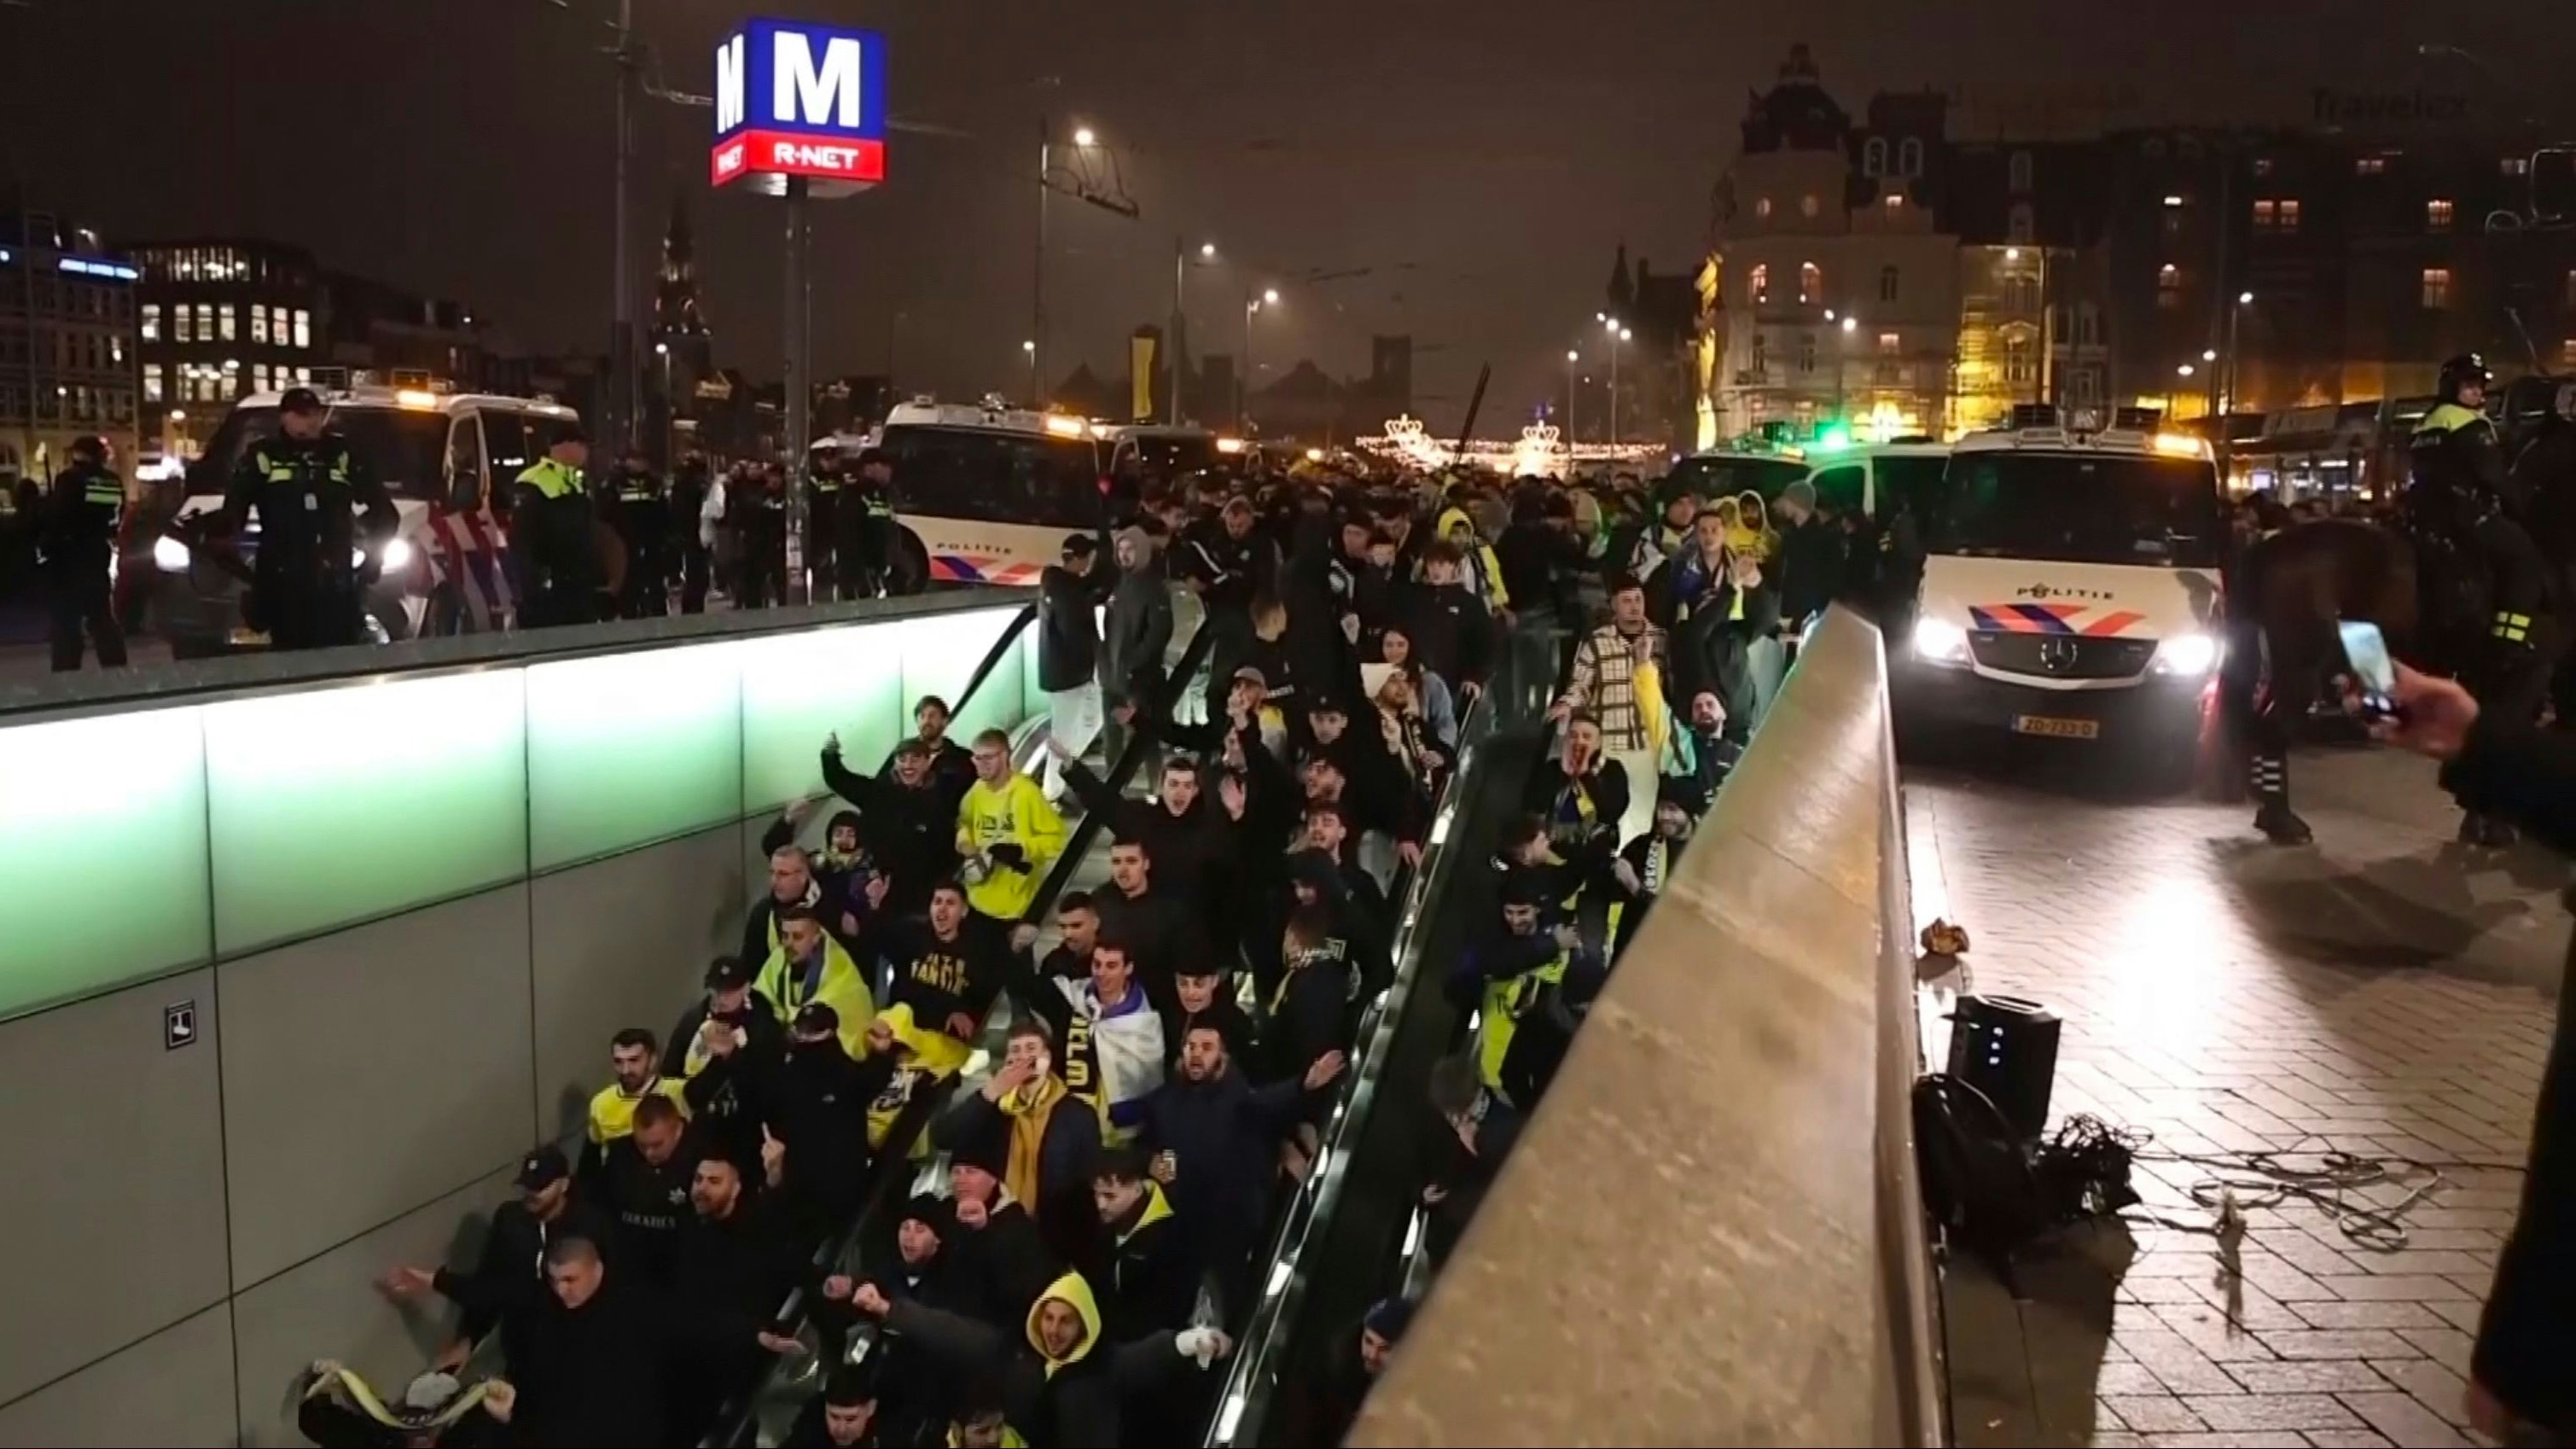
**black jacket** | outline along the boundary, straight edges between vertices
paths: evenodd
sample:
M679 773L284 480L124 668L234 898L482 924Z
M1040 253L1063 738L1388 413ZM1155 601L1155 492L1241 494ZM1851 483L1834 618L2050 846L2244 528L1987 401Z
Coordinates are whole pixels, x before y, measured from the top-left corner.
M1113 882L1091 894L1100 919L1100 939L1125 944L1143 985L1158 1007L1171 1001L1172 978L1179 967L1206 959L1203 928L1192 902L1152 882L1140 896L1128 897ZM1159 876L1161 856L1155 855L1155 874Z
M1100 679L1111 701L1128 699L1131 683L1149 668L1159 680L1174 629L1173 607L1169 582L1159 558L1131 571L1121 571L1109 596L1102 648Z
M1227 534L1220 518L1194 524L1185 531L1175 552L1174 567L1177 577L1198 585L1201 598L1209 613L1246 614L1254 595L1274 590L1281 565L1277 545L1255 528L1238 541Z
M1189 1030L1203 1025L1216 1027L1233 1062L1258 1061L1259 1035L1251 1018L1237 1002L1228 986L1221 985L1217 997L1204 1012L1190 1013L1176 1006L1165 1014L1165 1063L1167 1080L1178 1075L1180 1055Z
M1773 568L1778 577L1768 580L1777 586L1781 617L1794 625L1829 605L1841 592L1845 542L1841 529L1821 519L1812 518L1785 530Z
M944 803L944 809L953 831L954 820L965 793L972 787L976 778L971 751L944 734L933 751L928 777ZM894 752L890 751L876 773L877 778L889 784L895 784ZM856 800L844 794L855 805Z
M926 919L880 917L863 939L863 959L881 955L893 972L888 1004L909 1005L916 1025L926 1031L945 1031L949 1016L961 1012L980 1019L1009 973L1008 949L999 933L978 930L972 920L961 921L955 939L941 941Z
M1455 689L1468 684L1482 685L1491 671L1494 623L1483 603L1463 583L1438 587L1423 585L1414 587L1404 613L1415 647L1415 657Z
M891 1297L912 1296L931 1306L948 1308L1008 1327L1020 1324L1039 1294L1062 1270L1025 1207L1013 1201L991 1211L983 1227L971 1229L957 1223L944 1240L940 1257L945 1263L938 1296L897 1295L880 1274L872 1277Z
M745 1038L730 1058L707 1057L691 1072L691 1051L709 1014L709 1004L703 997L680 1016L666 1045L660 1071L665 1078L683 1082L694 1130L707 1134L710 1147L720 1148L751 1171L756 1166L760 1124L758 1104L748 1100L747 1084L751 1076L740 1064L773 1061L785 1050L785 1030L768 998L756 990L748 992L745 1009L722 1018Z
M834 1037L796 1045L764 1070L755 1089L763 1120L786 1149L781 1185L797 1231L812 1233L835 1228L857 1209L868 1179L868 1109L892 1079L895 1065L892 1056L875 1054L853 1061Z
M469 1273L441 1267L435 1275L434 1288L460 1309L459 1337L478 1342L497 1327L501 1330L506 1372L517 1379L529 1320L549 1299L541 1265L544 1250L560 1237L575 1236L591 1240L605 1255L614 1256L616 1226L613 1218L597 1209L576 1189L552 1224L539 1222L518 1199L504 1202L494 1212L476 1265Z
M258 512L261 532L254 566L260 579L348 585L354 581L353 551L360 543L390 538L398 528L399 514L373 466L336 431L326 431L311 440L299 440L280 434L246 448L226 486L222 530L237 537L251 512Z
M932 885L955 872L958 862L954 844L963 786L952 796L936 762L920 787L907 787L890 774L867 778L846 767L839 752L827 749L820 756L821 774L828 788L860 811L862 837L890 880L882 916L917 914L926 907Z
M1037 631L1039 687L1050 692L1073 689L1095 681L1098 674L1101 643L1096 608L1108 597L1116 579L1115 565L1096 560L1090 573L1081 576L1060 565L1048 565L1041 574Z
M101 465L76 464L55 476L41 514L39 540L46 565L55 570L103 571L107 566L123 513L123 484L117 475Z
M1213 920L1229 880L1232 860L1232 825L1217 797L1218 771L1212 762L1203 762L1199 774L1202 789L1189 810L1176 815L1159 802L1116 795L1099 776L1077 762L1065 766L1064 777L1088 810L1106 820L1116 839L1142 841L1150 857L1155 888L1192 907L1201 921Z
M1122 1222L1107 1224L1104 1270L1099 1281L1098 1299L1104 1320L1104 1336L1112 1343L1128 1342L1156 1332L1172 1332L1188 1327L1197 1302L1200 1274L1160 1185L1147 1183L1146 1192Z
M1194 1262L1202 1269L1223 1268L1219 1255L1238 1247L1248 1250L1266 1218L1269 1189L1277 1171L1277 1143L1298 1121L1304 1094L1302 1081L1287 1078L1256 1090L1237 1067L1231 1065L1223 1075L1205 1083L1173 1075L1148 1098L1139 1144L1149 1155L1167 1151L1174 1155L1177 1170L1165 1189L1194 1247Z
M818 1391L803 1404L781 1443L782 1449L837 1449L825 1424L824 1396ZM883 1415L881 1402L878 1416L851 1449L878 1449L882 1442L879 1432Z
M631 1135L614 1140L584 1165L590 1170L579 1188L614 1219L619 1251L617 1267L634 1283L658 1290L668 1284L679 1230L692 1215L689 1192L701 1144L694 1129L659 1167L645 1160ZM756 1163L746 1171L757 1173Z
M1570 869L1570 874L1589 890L1602 890L1610 864L1619 847L1620 824L1638 782L1630 782L1621 761L1604 756L1579 784L1556 760L1541 760L1535 767L1523 801L1525 809L1546 821L1552 850ZM1591 806L1588 818L1577 805L1578 789ZM1651 792L1655 785L1650 779L1642 785Z
M1516 614L1547 609L1567 624L1579 622L1573 594L1573 582L1591 566L1582 543L1570 532L1556 529L1537 519L1511 523L1493 546L1506 591Z
M1099 1113L1092 1104L1068 1093L1051 1112L1041 1141L1039 1175L1042 1200L1028 1206L1055 1255L1069 1260L1078 1256L1075 1249L1088 1242L1097 1219L1090 1192L1091 1174L1102 1146ZM964 1093L934 1120L930 1134L935 1147L952 1152L979 1142L1006 1141L1013 1122L978 1090Z
M1352 981L1346 940L1328 940L1315 950L1289 960L1273 994L1269 1019L1263 1034L1268 1050L1268 1079L1296 1081L1318 1057L1350 1046Z
M1129 1343L1097 1342L1083 1359L1050 1372L1048 1363L1029 1342L1025 1321L1001 1325L908 1303L896 1303L886 1321L887 1329L923 1346L952 1380L998 1373L1007 1424L1036 1449L1084 1449L1121 1444L1119 1402L1122 1395L1150 1387L1183 1364L1168 1332Z
M2517 1414L2565 1436L2576 1436L2576 1380L2567 1371L2576 1361L2576 990L2561 990L2552 1049L2541 1081L2522 1199L2486 1301L2474 1352L2475 1378ZM2444 772L2444 782L2466 809L2505 814L2562 850L2576 849L2576 742L2492 712L2481 717L2462 753ZM2570 985L2576 985L2576 943L2570 943Z
M670 1434L669 1375L686 1361L684 1352L673 1337L671 1313L653 1292L613 1266L595 1294L578 1310L567 1309L549 1292L532 1324L527 1366L517 1375L518 1402L512 1420L514 1442L534 1446L659 1445Z
M749 1187L729 1218L720 1222L692 1214L682 1228L674 1248L672 1282L667 1299L675 1329L693 1357L703 1364L753 1360L762 1351L755 1336L770 1325L787 1292L797 1285L807 1263L781 1231L781 1224L765 1210Z

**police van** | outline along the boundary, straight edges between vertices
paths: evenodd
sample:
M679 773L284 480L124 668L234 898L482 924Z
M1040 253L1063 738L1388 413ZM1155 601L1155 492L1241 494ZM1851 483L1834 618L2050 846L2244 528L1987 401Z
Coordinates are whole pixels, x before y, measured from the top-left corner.
M1059 560L1068 533L1096 531L1121 487L1107 466L1112 429L1073 415L1013 409L991 399L981 406L938 403L925 398L894 406L875 440L892 465L898 575L936 583L1035 586L1044 567Z
M1910 629L1890 658L1898 725L1910 736L2042 739L2099 751L2168 785L2186 783L2196 762L2203 710L2221 661L2220 570L2226 532L2214 459L2201 438L2156 429L2156 416L2123 410L2107 429L2063 426L2047 408L2022 408L2010 428L1958 439L1938 485L1918 510L1924 563Z
M318 391L329 410L326 421L381 478L399 513L398 530L379 547L363 602L370 634L385 640L499 628L509 606L505 529L510 487L519 473L580 422L574 410L546 400L371 385ZM267 640L243 616L241 604L248 585L203 538L239 460L255 443L279 434L281 392L261 392L239 400L186 475L186 498L175 521L153 547L160 585L152 592L158 627L180 659L265 647ZM247 565L256 556L260 520L254 515L229 551Z
M1936 493L1952 452L1949 445L1926 441L1861 445L1810 453L1805 477L1820 504L1838 514L1880 519L1918 511L1923 501ZM1776 500L1776 492L1765 496Z

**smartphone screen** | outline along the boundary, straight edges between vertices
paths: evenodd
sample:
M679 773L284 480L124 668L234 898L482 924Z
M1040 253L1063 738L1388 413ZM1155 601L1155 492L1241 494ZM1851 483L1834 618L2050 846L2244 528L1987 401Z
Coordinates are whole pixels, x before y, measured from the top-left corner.
M2396 683L2394 665L2381 630L2374 624L2361 621L2342 621L2338 627L2345 656L2362 693L2361 703L2366 712L2378 715L2393 714Z

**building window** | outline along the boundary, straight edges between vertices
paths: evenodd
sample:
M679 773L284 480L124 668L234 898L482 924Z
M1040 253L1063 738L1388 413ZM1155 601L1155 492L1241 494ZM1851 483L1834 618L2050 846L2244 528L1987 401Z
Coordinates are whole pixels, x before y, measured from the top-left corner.
M2268 231L2273 229L2276 221L2276 202L2268 197L2251 202L2251 219L2253 228L2258 231Z
M2426 230L2434 232L2446 232L2451 229L2454 218L2454 204L2450 199L2436 198L2427 201L2425 207Z
M1903 194L1890 192L1884 199L1884 209L1891 214L1900 212L1905 204Z
M2007 240L2017 243L2027 243L2035 240L2035 219L2033 207L2027 202L2013 204L2008 216Z
M1752 336L1751 353L1751 371L1756 380L1767 380L1767 336L1757 330Z
M107 339L110 365L120 370L125 366L126 358L122 335L112 335Z
M1802 195L1800 203L1800 210L1802 217L1813 218L1819 214L1820 208L1819 198L1813 192Z
M2570 337L2562 340L2561 357L2562 369L2576 369L2576 337Z
M2175 264L2167 263L2160 267L2157 276L2157 304L2160 309L2175 310L2182 305L2182 279L2180 270Z
M2576 310L2576 269L2571 269L2566 275L2564 289L2565 305L2571 310Z
M230 342L236 339L238 308L230 303L221 306L218 314L219 330L219 340Z
M250 309L250 340L255 343L266 344L269 340L269 311L266 304L252 303Z
M1898 150L1898 170L1904 177L1913 178L1922 176L1924 168L1924 148L1921 139L1908 136L1901 141Z
M1823 288L1820 268L1815 263L1809 262L1801 265L1799 273L1799 302L1803 305L1814 305L1821 302Z
M139 326L141 340L148 342L157 342L160 337L161 308L159 303L145 303L142 308Z
M312 380L312 371L310 367L299 365L296 369L296 380L299 385L309 385ZM298 313L300 322L302 314Z
M2386 167L2386 157L2373 155L2356 158L2354 165L2354 173L2358 176L2376 176L2384 174Z
M2502 157L2500 164L2500 173L2507 177L2522 177L2528 175L2530 168L2530 157L2521 155Z
M254 364L251 370L254 392L266 392L270 390L270 365L263 362Z
M1886 174L1888 154L1885 138L1872 137L1864 144L1863 171L1865 176L1876 178Z
M173 324L174 340L183 343L193 341L193 330L191 326L191 310L186 304L173 304L171 310Z
M2271 157L2255 157L2251 164L2251 174L2257 177L2270 177L2274 171L2274 163Z
M1882 266L1879 275L1878 292L1879 300L1884 303L1893 303L1899 299L1900 285L1900 269L1893 265ZM2576 274L2571 274L2571 278L2576 278Z
M204 342L216 341L214 317L212 304L198 303L192 305L197 340Z
M1773 205L1771 198L1763 196L1756 199L1754 210L1755 216L1759 219L1767 219L1772 215Z
M1801 374L1812 374L1816 367L1816 340L1813 333L1802 333L1799 338L1798 353L1798 369Z
M2032 352L2027 342L2015 341L2007 344L2005 367L2005 378L2008 384L2019 386L2035 381L2035 370Z
M1756 264L1748 273L1748 296L1751 303L1757 306L1768 304L1768 271L1767 264Z
M2421 306L2428 310L2444 310L2450 305L2452 276L2448 268L2435 267L2424 269L2421 274Z
M2026 194L2033 190L2034 161L2031 153L2026 150L2014 152L2008 161L2008 182L2011 193Z
M303 309L296 309L293 313L293 345L299 349L310 349L310 313Z
M2285 233L2294 233L2299 231L2302 205L2297 198L2281 198L2278 203L2279 229Z
M164 401L164 375L162 365L152 364L143 368L143 397L146 402L156 404Z
M1900 354L1902 345L1901 334L1892 332L1880 332L1877 336L1877 351L1883 356L1895 356Z

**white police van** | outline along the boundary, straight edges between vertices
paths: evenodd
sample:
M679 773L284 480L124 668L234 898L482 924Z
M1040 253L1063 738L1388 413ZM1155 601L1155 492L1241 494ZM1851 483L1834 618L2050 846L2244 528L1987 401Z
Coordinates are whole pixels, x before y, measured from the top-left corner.
M2010 428L1958 439L1937 489L1918 506L1924 564L1910 630L1890 652L1898 723L1908 734L2066 741L2170 784L2185 783L2195 767L2204 711L2221 663L2220 574L2226 531L2215 462L2202 439L2157 429L2155 416L2123 411L2107 429L2062 426L2048 409L2023 408Z
M981 406L938 403L924 397L894 407L874 440L892 466L898 575L939 584L1036 585L1044 567L1059 560L1067 534L1097 530L1117 485L1107 464L1113 429L1073 415L1010 408L993 399Z
M548 400L446 392L436 387L359 386L318 390L329 411L325 426L340 433L382 480L398 511L398 530L379 548L363 603L371 634L386 640L499 628L510 603L506 575L506 518L511 482L558 438L580 426L577 412ZM220 509L233 469L252 445L279 433L281 392L261 392L239 400L186 474L187 495L172 526L153 546L160 584L152 593L156 622L176 657L190 658L265 647L266 636L250 628L241 611L247 584L191 539ZM257 554L259 523L255 514L232 549L246 564Z

